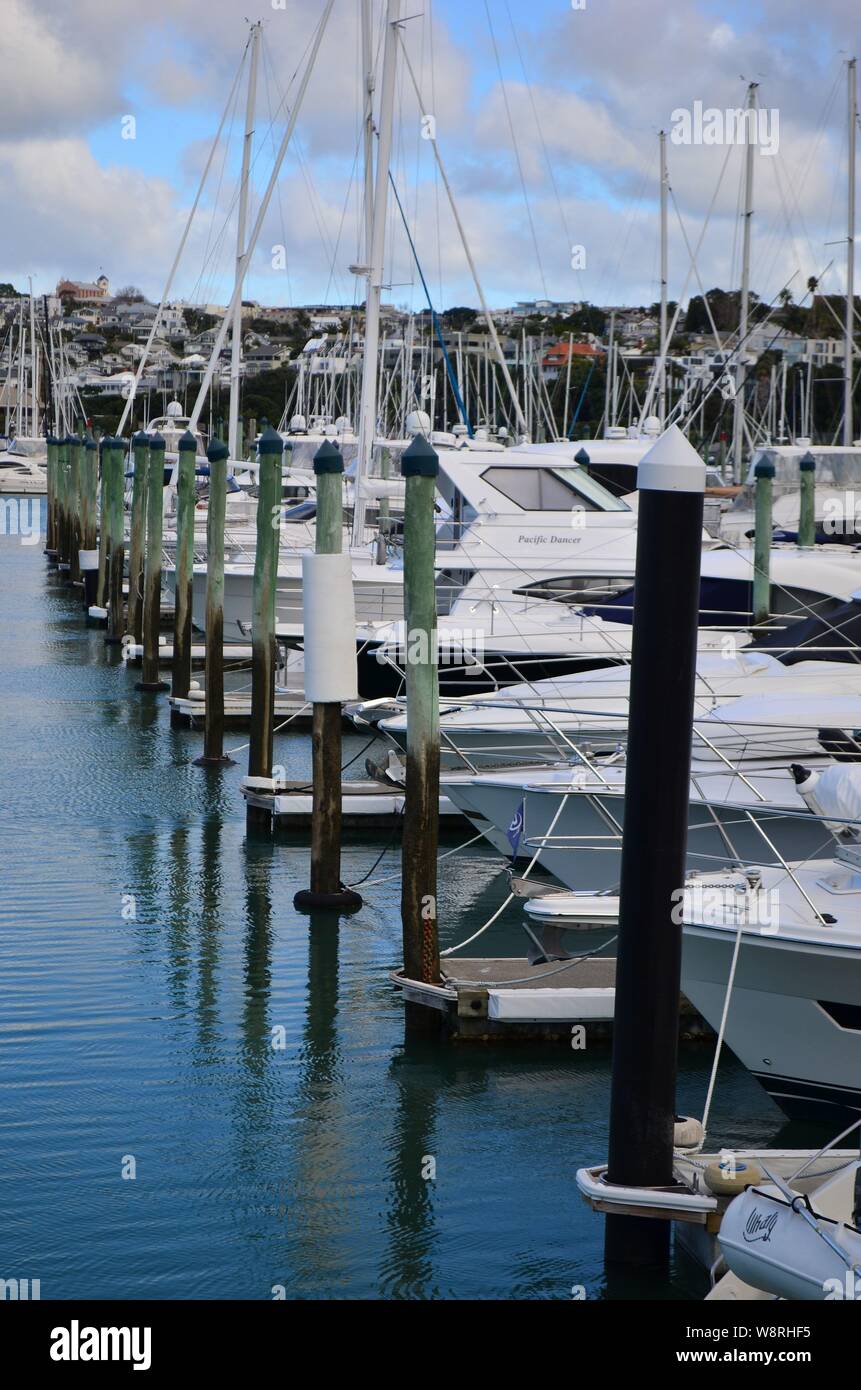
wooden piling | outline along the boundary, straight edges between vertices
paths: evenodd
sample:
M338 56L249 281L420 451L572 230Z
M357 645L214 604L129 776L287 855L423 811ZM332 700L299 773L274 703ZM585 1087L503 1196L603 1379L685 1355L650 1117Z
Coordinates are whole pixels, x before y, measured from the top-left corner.
M84 453L83 440L77 435L72 434L67 437L69 453L69 484L68 497L69 519L69 581L74 584L80 582L81 514L81 477Z
M70 480L69 445L69 436L65 436L57 444L57 497L58 517L57 550L58 565L66 571L69 565L71 529L69 506Z
M105 452L109 441L107 435L100 440L99 450L101 464L100 471L98 541L99 562L95 606L103 609L107 607L108 577L108 534L109 530L108 519L107 474L105 459Z
M775 470L773 462L763 457L755 466L755 523L753 591L753 626L768 622L770 614L770 563L772 540L772 499Z
M85 614L89 617L89 608L95 604L98 581L97 519L99 480L98 445L89 429L83 439L80 468L81 510L81 534L79 559L83 589L83 602Z
M682 928L674 908L684 890L697 636L705 466L676 426L671 426L645 455L638 468L639 504L623 842L620 884L619 928L607 1184L657 1189L672 1182ZM606 1218L605 1259L613 1264L663 1264L669 1256L669 1223L641 1216L612 1215ZM669 664L659 658L669 642L674 657Z
M815 544L816 523L815 518L815 458L809 450L800 459L800 504L798 538L798 546L804 548L812 548Z
M435 592L435 485L439 470L438 456L423 435L417 435L401 456L401 470L405 480L404 529L404 577L407 727L405 802L403 823L401 907L405 977L429 984L440 983L440 965L437 920L437 860L439 792L439 706L436 597ZM439 1031L440 1015L409 1003L405 1004L407 1030L412 1033Z
M159 679L158 644L161 610L164 469L165 441L160 434L149 437L149 455L147 485L146 526L146 545L143 593L142 639L143 643L142 677L136 688L143 691L156 692L169 689L167 684Z
M223 751L224 720L223 610L224 590L224 533L226 506L226 464L229 452L226 444L218 438L210 442L207 452L210 473L207 521L207 560L205 680L206 701L203 755L194 761L196 766L223 766L234 763Z
M125 558L124 527L124 445L120 438L107 438L104 442L102 460L105 483L104 493L106 514L107 560L106 605L108 609L108 625L105 640L108 644L121 644L125 632L123 582Z
M57 506L58 496L57 473L58 441L54 435L48 435L46 442L47 459L46 476L46 541L44 553L50 558L56 559L58 551L58 527Z
M130 527L127 630L137 644L142 644L143 620L143 593L149 458L149 436L141 430L132 437L133 485Z
M341 768L342 762L341 703L314 702L312 721L312 756L313 778L310 890L302 890L294 896L294 906L304 909L354 910L362 906L361 895L341 885L340 868L342 809ZM317 506L316 515L315 548L317 554L341 555L343 539L343 459L340 451L331 441L324 441L314 456Z
M275 623L283 442L280 433L265 426L258 448L258 494L252 625L252 676L251 721L247 775L271 779L273 765L274 712L276 652ZM270 810L246 804L246 825L249 830L271 830Z
M192 613L193 585L196 439L193 433L186 431L179 441L179 456L177 478L176 544L175 557L175 598L171 692L172 698L184 698L188 696L191 681ZM174 707L171 714L171 723L177 725L181 720Z

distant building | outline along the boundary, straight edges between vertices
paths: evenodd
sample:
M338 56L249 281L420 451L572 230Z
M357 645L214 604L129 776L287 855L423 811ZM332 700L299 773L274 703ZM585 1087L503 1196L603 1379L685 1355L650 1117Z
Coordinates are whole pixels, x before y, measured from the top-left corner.
M603 350L592 343L562 341L554 345L545 352L541 362L543 376L548 380L555 380L567 368L568 362L583 359L592 361L604 355Z
M76 302L83 302L104 303L109 297L109 279L102 274L94 283L79 282L67 279L60 280L57 286L56 295L61 300Z

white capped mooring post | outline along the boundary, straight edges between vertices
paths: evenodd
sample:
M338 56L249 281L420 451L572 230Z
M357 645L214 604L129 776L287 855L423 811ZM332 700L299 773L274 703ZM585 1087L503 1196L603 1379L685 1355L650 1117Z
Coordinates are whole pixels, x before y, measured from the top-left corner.
M305 664L305 695L313 704L312 748L313 788L310 889L297 892L293 905L303 910L350 911L362 907L362 896L340 883L340 848L342 815L341 754L342 701L357 698L356 625L351 556L343 551L343 459L339 447L326 439L314 455L317 506L315 554L303 556L303 613Z
M615 1007L608 1170L608 1201L614 1185L658 1187L672 1182L682 930L674 909L684 890L697 637L705 465L677 427L672 425L655 443L638 466L639 504ZM649 1264L665 1262L669 1252L669 1223L648 1218L613 1214L606 1217L605 1256L608 1263Z

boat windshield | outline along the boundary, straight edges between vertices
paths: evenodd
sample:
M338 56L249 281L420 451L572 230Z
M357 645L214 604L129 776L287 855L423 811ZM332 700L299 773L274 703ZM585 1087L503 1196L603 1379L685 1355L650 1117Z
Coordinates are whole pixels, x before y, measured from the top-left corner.
M538 468L503 466L490 466L480 476L496 490L527 511L568 511L575 505L587 511L606 511L629 512L631 508L620 498L616 497L580 467Z

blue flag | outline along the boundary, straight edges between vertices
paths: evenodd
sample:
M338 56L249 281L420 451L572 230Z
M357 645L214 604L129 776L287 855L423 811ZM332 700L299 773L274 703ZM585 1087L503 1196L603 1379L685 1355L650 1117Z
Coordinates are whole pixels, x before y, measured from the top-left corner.
M524 827L525 803L525 798L522 798L507 831L507 837L511 846L513 856L517 855Z

